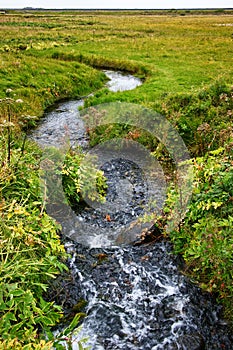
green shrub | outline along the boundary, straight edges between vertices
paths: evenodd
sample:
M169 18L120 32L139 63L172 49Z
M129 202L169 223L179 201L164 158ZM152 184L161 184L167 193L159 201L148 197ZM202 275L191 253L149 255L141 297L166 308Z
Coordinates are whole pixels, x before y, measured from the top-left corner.
M83 153L79 152L70 151L70 153L66 155L62 170L62 179L64 191L69 202L72 206L76 206L86 198L92 201L105 202L106 187L107 189L106 180L103 171L99 170L94 164L94 157L88 156Z
M28 141L24 144L24 149L20 148L25 141L20 137L12 132L10 148L11 157L9 163L6 150L7 141L3 132L0 139L1 150L0 189L0 298L0 349L23 349L27 350L36 349L51 349L52 345L56 345L56 349L61 348L60 340L51 333L51 328L60 321L62 316L62 309L52 302L46 301L45 297L49 281L66 268L64 263L67 256L58 236L58 225L46 214L40 191L40 185L38 172L40 157L40 151ZM73 323L75 327L78 321L77 316ZM46 334L50 336L46 341Z
M182 254L186 263L186 270L194 279L200 283L201 287L210 292L217 292L220 299L223 299L226 309L232 317L233 287L233 239L232 235L233 223L233 153L226 145L226 149L222 148L194 160L194 166L195 174L192 201L190 203L186 217L179 230L174 231L169 235L172 241L176 252Z

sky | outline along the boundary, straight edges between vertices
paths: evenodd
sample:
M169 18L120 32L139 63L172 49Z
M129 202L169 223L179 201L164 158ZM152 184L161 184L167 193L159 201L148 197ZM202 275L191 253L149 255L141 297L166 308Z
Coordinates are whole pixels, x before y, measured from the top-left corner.
M155 9L190 8L233 8L233 0L0 0L0 8L22 8L26 7L60 9L64 8L83 9L93 8L98 9L104 8L109 9L113 8L115 9L119 8L124 9Z

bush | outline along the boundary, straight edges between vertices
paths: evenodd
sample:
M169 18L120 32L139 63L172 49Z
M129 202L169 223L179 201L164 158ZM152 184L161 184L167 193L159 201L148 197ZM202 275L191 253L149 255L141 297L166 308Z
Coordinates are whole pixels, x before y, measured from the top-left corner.
M195 173L193 194L189 209L184 222L178 230L173 231L170 235L172 241L176 252L182 254L186 263L186 271L206 290L213 293L217 292L220 299L223 299L226 308L232 318L233 292L233 239L232 235L233 221L233 156L230 149L227 146L226 149L221 148L202 157L195 159L194 164Z
M75 207L86 198L90 199L92 201L105 202L106 187L107 189L106 180L103 171L99 170L95 166L93 162L95 160L92 156L86 157L84 153L71 151L66 156L62 170L62 179L64 191L69 202L71 206Z
M3 130L0 140L1 154L0 185L0 258L1 262L0 277L0 349L23 349L27 350L34 349L50 349L54 343L58 349L62 346L51 333L51 329L62 318L62 311L60 307L51 302L46 301L45 296L49 281L67 267L64 263L67 256L58 236L58 227L55 223L44 211L44 204L41 197L38 171L40 156L40 151L26 140L23 151L21 146L24 142L22 138L17 135L11 134L10 151L11 156L9 161L6 150L7 141ZM45 337L49 334L49 340Z

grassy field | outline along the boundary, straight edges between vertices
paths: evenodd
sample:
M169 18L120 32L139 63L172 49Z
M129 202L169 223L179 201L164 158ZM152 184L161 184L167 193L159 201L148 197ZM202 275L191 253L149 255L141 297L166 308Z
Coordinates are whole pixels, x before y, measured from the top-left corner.
M45 213L38 183L38 169L41 151L24 139L24 134L42 115L44 110L58 100L66 98L77 98L94 91L94 96L87 101L87 105L116 101L135 102L151 108L165 115L179 132L193 157L195 173L193 196L187 216L181 226L170 234L176 252L182 254L186 262L186 272L205 289L216 294L224 305L228 319L232 319L233 289L232 277L233 257L232 251L233 167L232 150L233 142L233 62L232 55L233 33L233 11L194 12L173 10L169 12L97 12L18 12L10 11L0 15L1 44L0 49L0 116L1 168L0 172L1 260L1 340L3 348L48 349L51 345L38 335L37 328L49 329L61 316L61 310L43 300L43 292L47 287L47 280L65 267L61 262L65 255L56 232L56 225ZM133 73L144 80L144 84L133 91L112 93L102 89L106 76L92 67L117 69ZM158 221L163 230L176 196L176 190L171 185L165 216ZM21 274L31 260L34 264L30 265L31 275ZM45 268L49 271L46 277Z

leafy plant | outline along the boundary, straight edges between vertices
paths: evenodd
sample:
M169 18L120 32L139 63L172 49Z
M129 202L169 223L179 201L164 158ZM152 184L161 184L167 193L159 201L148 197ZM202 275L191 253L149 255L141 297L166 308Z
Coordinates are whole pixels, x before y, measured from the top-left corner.
M93 162L94 158L93 156L89 157L83 153L75 153L74 151L70 151L67 155L64 162L62 170L62 176L64 191L71 205L76 206L86 198L93 201L105 202L105 197L107 185L106 184L106 179L103 172L96 167Z
M203 157L196 158L194 162L195 176L194 181L193 196L186 217L179 230L175 230L169 235L172 241L176 252L182 254L186 263L186 270L202 287L210 292L217 292L220 299L223 299L229 313L231 313L233 297L233 286L232 282L233 278L233 249L232 251L233 243L232 233L233 223L233 162L232 153L228 153L224 148L220 148Z
M51 218L45 213L40 191L38 170L40 151L27 140L22 151L23 139L15 136L12 132L11 147L11 162L7 161L6 145L3 134L1 141L1 156L2 166L0 172L0 293L0 347L4 349L50 349L56 337L46 340L46 334L50 333L53 326L58 323L62 316L62 309L53 303L46 301L45 296L48 286L48 281L54 278L67 267L64 263L67 256L57 233L59 228Z

